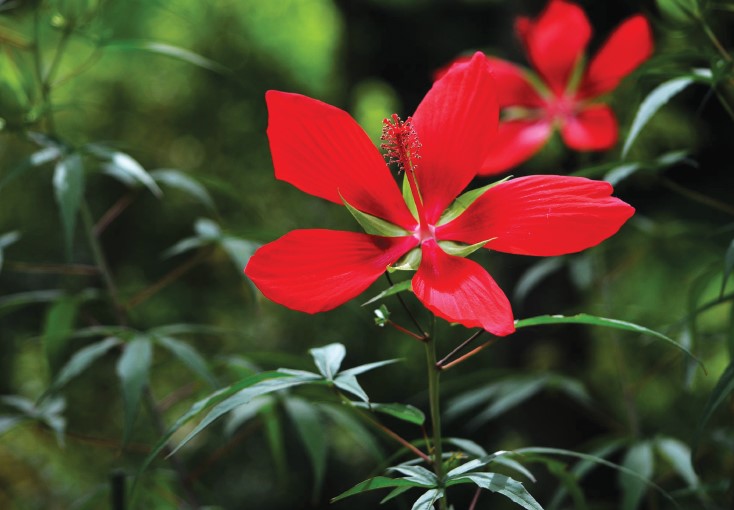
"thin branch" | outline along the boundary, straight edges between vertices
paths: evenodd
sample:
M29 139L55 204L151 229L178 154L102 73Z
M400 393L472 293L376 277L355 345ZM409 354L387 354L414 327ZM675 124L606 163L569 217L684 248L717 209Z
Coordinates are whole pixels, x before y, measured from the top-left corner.
M417 334L398 324L393 321L388 319L386 322L397 330L421 342L425 342L427 340L423 335Z
M420 324L407 305L400 294L395 294L399 301L411 320L422 335L424 339L428 339L430 337L426 331ZM394 284L388 272L385 273L386 278L391 286L395 285Z
M438 366L439 370L446 370L468 359L494 343L500 338L498 337L494 337L480 345L468 353L462 356L451 362L444 365Z
M473 498L468 509L469 510L475 510L477 504L480 496L481 494L481 488L477 488L476 490Z
M137 197L137 192L129 192L118 199L103 215L96 223L93 228L94 235L98 237L104 232L111 222L115 220L133 201Z
M664 177L661 179L664 186L675 192L692 200L729 214L734 216L734 208L730 205L707 196L701 193L694 191L688 189Z
M476 332L454 349L442 359L436 363L436 367L440 368L452 357L464 349L472 342L482 334L485 330L481 329Z

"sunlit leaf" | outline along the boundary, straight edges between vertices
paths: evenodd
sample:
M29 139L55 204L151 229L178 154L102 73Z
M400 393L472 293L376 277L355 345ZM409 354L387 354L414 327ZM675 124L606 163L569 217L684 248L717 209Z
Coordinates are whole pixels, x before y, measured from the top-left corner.
M351 394L358 397L365 402L369 402L369 397L354 376L348 375L345 376L341 374L333 380L334 385L338 388Z
M123 396L124 410L124 417L123 436L125 443L130 439L144 390L148 382L153 352L150 339L145 336L138 336L125 345L123 352L118 361L116 371L121 383Z
M213 388L219 387L218 381L209 369L205 360L192 346L186 343L169 336L155 336L155 341L168 350L193 372Z
M695 487L699 485L699 479L694 469L691 459L691 450L686 444L679 440L669 437L661 437L655 439L655 446L660 455L669 463L680 477L691 487Z
M493 473L470 473L448 481L447 486L463 483L473 483L482 488L493 492L501 494L527 510L544 510L525 488L522 483L504 475Z
M698 81L705 81L705 76L700 74L697 76L684 76L673 79L663 83L650 92L638 109L626 140L622 150L622 157L625 158L629 150L644 127L660 108L668 102L673 97L682 91L690 85Z
M284 400L284 406L290 417L308 454L314 473L313 500L317 501L322 487L326 466L328 446L321 416L316 407L305 400L291 397Z
M313 358L315 364L322 375L328 380L332 380L336 375L346 354L346 350L343 344L337 343L333 343L322 347L309 349L309 352Z
M423 425L425 421L425 415L421 410L410 405L397 403L364 403L354 402L353 405L363 409L367 409L389 415L404 421L418 425Z
M443 489L430 489L423 494L415 502L411 508L411 510L433 510L435 502L444 497L444 493Z
M117 338L111 337L95 343L88 345L74 353L66 363L59 371L57 376L51 385L50 391L57 391L82 372L91 366L94 362L102 357L113 348L120 345L121 341Z
M149 172L151 176L155 182L183 192L194 198L213 211L215 209L214 203L210 195L204 186L193 178L183 172L173 169L160 169Z
M400 282L393 285L387 289L381 292L376 296L362 304L362 306L366 306L386 297L405 291L412 291L412 280L406 280L401 282Z
M71 153L58 161L55 167L53 179L54 194L59 208L64 235L64 239L67 255L70 259L74 231L76 223L77 213L81 205L84 193L84 172L81 156L77 153Z
M582 324L606 327L616 329L634 332L658 338L672 345L680 350L703 367L703 363L689 351L674 340L663 334L645 327L629 322L619 320L600 317L582 313L575 316L547 315L518 320L514 323L517 329L525 327L541 325L570 324Z

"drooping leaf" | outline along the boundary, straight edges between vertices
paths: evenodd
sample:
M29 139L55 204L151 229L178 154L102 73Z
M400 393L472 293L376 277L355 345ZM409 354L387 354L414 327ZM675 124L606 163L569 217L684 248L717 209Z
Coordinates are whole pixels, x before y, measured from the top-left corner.
M412 510L432 510L434 507L434 503L444 497L444 489L430 489L418 498L415 502L411 509Z
M636 510L638 507L645 493L647 488L639 478L648 479L652 476L654 468L654 459L652 447L649 441L643 441L635 444L630 447L623 458L622 465L629 470L637 473L640 477L631 477L624 472L620 472L618 481L621 488L622 496L622 503L621 508L624 510Z
M722 282L720 294L720 297L723 297L728 279L734 269L734 240L733 238L726 252L724 259L724 269Z
M365 403L369 402L369 397L357 380L356 377L349 375L340 375L333 379L334 385L338 388L349 393L359 398Z
M362 304L362 306L366 306L386 297L405 291L412 291L412 280L406 280L405 281L399 282L393 285L387 289L381 292L376 296Z
M522 483L504 475L493 473L471 473L455 478L447 482L447 486L463 483L473 483L482 488L493 492L501 494L527 510L543 510L540 505L525 488Z
M703 430L711 417L714 413L726 400L734 391L734 360L727 367L722 374L711 393L704 409L702 418L699 422L697 431L693 445L693 450L695 451L700 440Z
M145 170L141 164L128 154L117 151L112 151L108 156L107 160L104 164L104 171L111 176L132 187L141 185L147 188L155 196L159 198L162 196L162 191L151 175Z
M75 152L67 155L58 160L55 167L53 181L54 192L60 214L63 231L67 257L71 258L72 241L76 223L77 213L81 205L84 193L84 170L80 154Z
M424 424L425 420L425 415L421 410L410 405L397 403L365 403L354 402L353 406L386 414L407 422L415 424L420 426Z
M229 69L222 65L212 60L197 54L189 50L168 44L156 41L138 40L118 40L108 42L103 46L106 49L129 51L131 50L148 52L165 56L180 60L199 67L225 75L230 73Z
M684 443L677 439L669 437L660 437L655 439L655 446L660 455L669 463L680 477L691 487L695 487L699 485L699 479L694 469L691 459L691 449Z
M214 203L210 195L204 186L193 178L183 172L173 169L159 169L150 172L150 175L156 183L181 191L196 199L211 210L215 209Z
M505 456L498 456L494 461L494 463L499 464L520 474L524 476L532 482L535 482L536 480L535 476L530 471L517 461Z
M289 473L288 466L288 462L285 445L285 438L282 420L278 413L278 408L273 400L270 403L263 406L260 413L265 430L268 442L279 479L284 483L288 478Z
M359 483L350 489L331 499L332 504L333 503L354 495L369 491L387 488L402 487L409 487L407 488L417 487L428 488L432 486L401 478L396 479L383 476L378 476Z
M313 500L318 501L323 482L326 467L328 446L321 416L317 408L310 403L302 399L290 397L284 400L284 406L291 419L308 454L314 474L313 495Z
M225 418L224 430L226 435L231 437L236 431L240 427L251 420L257 417L266 406L273 406L275 401L273 395L263 395L253 399L249 402L233 409Z
M695 82L705 80L705 75L699 74L700 75L682 76L665 82L657 87L649 93L638 109L626 140L622 150L622 157L625 158L636 139L644 127L660 108L668 102L673 97Z
M346 350L343 344L337 343L333 343L322 347L310 349L309 352L313 358L315 364L322 375L328 380L333 380L337 373L346 354Z
M144 391L148 383L153 353L152 344L150 338L141 335L126 344L123 352L117 363L116 371L121 383L123 397L124 411L123 439L126 443L131 437L133 427Z
M213 388L218 388L219 384L216 378L209 369L205 360L192 346L186 343L169 336L154 336L156 342L168 350L193 372Z
M674 340L663 334L645 327L629 322L619 320L600 317L582 313L574 316L549 315L539 316L515 321L515 327L518 329L525 327L541 325L570 324L582 324L606 327L616 329L634 332L650 336L663 340L679 349L703 367L703 363L689 351Z
M51 385L49 391L54 392L58 390L89 367L113 348L120 345L121 341L117 338L111 337L98 342L88 345L74 353L66 363L59 371L57 376Z
M403 360L399 359L390 359L366 364L355 367L341 371L338 375L350 375L355 376L372 370L377 368L395 363Z

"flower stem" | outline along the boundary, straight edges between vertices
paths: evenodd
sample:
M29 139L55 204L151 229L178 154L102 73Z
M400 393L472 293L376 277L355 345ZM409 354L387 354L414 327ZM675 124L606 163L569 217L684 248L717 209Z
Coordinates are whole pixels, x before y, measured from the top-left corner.
M442 440L440 414L440 398L439 385L440 371L437 365L437 361L435 345L435 339L429 337L425 343L428 376L429 390L429 401L433 435L433 457L434 471L439 481L439 487L443 487L444 481L444 472L442 448ZM439 508L442 510L447 510L448 507L447 498L445 497L439 500Z

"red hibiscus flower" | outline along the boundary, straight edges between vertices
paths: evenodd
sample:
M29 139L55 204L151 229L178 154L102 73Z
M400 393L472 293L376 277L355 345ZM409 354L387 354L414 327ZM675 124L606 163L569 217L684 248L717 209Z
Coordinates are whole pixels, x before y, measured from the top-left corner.
M493 175L511 168L528 159L538 151L550 137L554 129L558 128L566 145L578 151L604 150L611 148L617 142L618 130L614 113L607 105L594 102L597 97L616 88L620 81L649 57L653 48L651 29L646 19L641 14L629 18L616 29L584 70L577 67L584 64L584 53L592 32L588 19L580 7L564 0L552 0L537 19L517 18L515 29L538 76L501 59L487 57L498 88L498 99L505 118L500 124L490 152L480 171L480 175ZM457 61L466 62L467 57Z
M411 288L419 300L438 317L470 327L480 327L499 336L514 332L514 321L508 299L489 274L478 264L463 257L473 250L483 247L510 253L547 256L575 252L595 245L616 232L635 210L612 195L609 183L564 176L531 176L503 182L487 189L457 197L475 176L487 154L499 118L493 78L481 53L475 54L468 63L455 67L435 83L412 116L403 122L395 115L385 122L383 137L389 158L402 168L410 190L404 199L384 159L363 130L346 112L306 96L275 91L266 93L269 116L268 134L276 177L308 193L347 206L366 228L367 234L326 230L295 230L257 250L244 270L265 296L292 309L313 313L332 309L361 293L393 264L416 269Z

